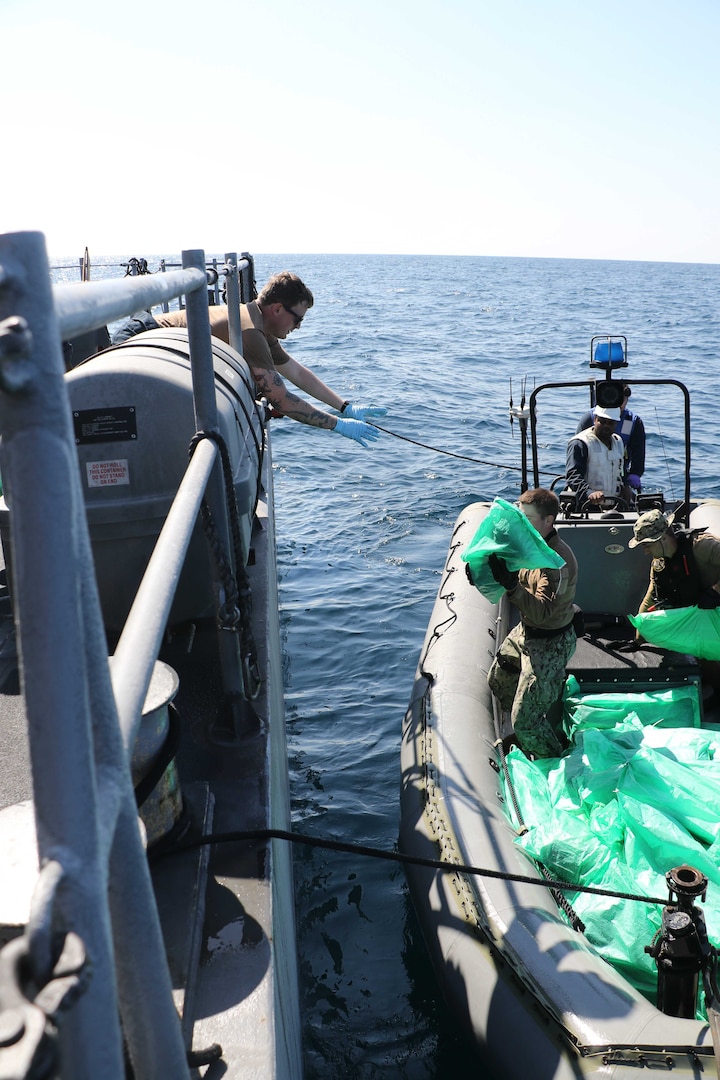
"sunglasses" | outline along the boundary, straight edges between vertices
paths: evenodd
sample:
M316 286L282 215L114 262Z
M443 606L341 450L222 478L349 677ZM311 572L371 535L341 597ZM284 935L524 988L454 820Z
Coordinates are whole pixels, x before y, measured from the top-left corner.
M286 312L292 315L295 321L295 328L299 327L303 321L304 315L299 315L290 307L283 303L282 306Z

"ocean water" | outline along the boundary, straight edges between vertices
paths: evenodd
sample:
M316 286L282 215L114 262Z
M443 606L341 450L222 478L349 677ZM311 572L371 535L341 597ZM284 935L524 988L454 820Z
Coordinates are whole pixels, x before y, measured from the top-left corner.
M343 397L388 408L379 425L389 431L367 450L341 437L286 421L272 422L286 698L294 824L298 831L391 849L396 845L399 813L399 744L401 724L454 521L468 501L519 494L520 434L508 419L511 384L514 403L541 382L587 378L591 336L601 332L628 336L628 378L683 379L691 389L693 408L693 494L719 497L716 378L720 342L720 266L539 259L300 256L258 257L257 283L281 268L296 270L314 291L316 304L285 346ZM442 1078L460 1071L489 1080L490 1074L465 1045L440 997L407 893L403 872L391 864L330 852L297 848L294 858L307 1080L338 1078ZM646 488L683 494L682 401L675 388L636 388L631 403L647 425ZM565 444L588 400L586 390L542 395L537 404L544 483L564 471Z
M309 255L256 256L257 285L278 269L293 269L315 292L315 306L285 346L344 398L386 406L380 440L366 450L342 437L285 420L271 422L293 822L297 831L388 849L396 847L399 815L399 747L401 724L454 521L467 502L518 495L521 448L518 424L510 425L508 405L542 382L587 378L591 335L614 332L628 336L628 379L682 379L692 391L692 494L720 498L717 379L720 344L720 266L575 260ZM463 1041L438 993L400 869L392 863L297 846L294 851L306 1080L439 1080L457 1072L487 1080L492 1076ZM683 492L682 402L675 387L636 388L630 403L646 422L648 462L644 486L679 497ZM541 394L538 411L541 481L547 484L564 471L565 443L589 402L585 390Z

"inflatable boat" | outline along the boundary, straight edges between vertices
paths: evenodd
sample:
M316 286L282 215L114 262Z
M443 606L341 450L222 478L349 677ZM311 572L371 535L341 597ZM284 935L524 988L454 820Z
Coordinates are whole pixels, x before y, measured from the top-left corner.
M635 642L627 616L635 612L647 589L649 561L640 549L628 547L638 514L655 507L674 515L675 522L720 536L720 502L689 499L689 459L685 461L685 498L672 500L650 491L633 507L618 502L597 511L576 505L558 476L561 511L555 527L579 560L577 602L586 624L567 667L566 706L571 743L563 758L548 762L530 761L517 746L507 750L508 721L489 690L487 676L496 651L519 616L505 595L495 604L469 582L462 557L494 505L474 502L461 513L454 527L402 731L400 851L418 861L406 866L411 896L440 985L455 1017L497 1076L527 1080L645 1077L651 1069L686 1078L717 1073L715 957L720 921L710 903L720 898L719 863L712 844L720 815L703 794L705 781L687 748L691 739L703 743L697 758L713 770L719 717L695 656ZM537 398L560 387L589 388L593 401L615 404L626 345L623 339L607 339L608 353L622 340L620 364L606 364L599 380L537 386L521 416L524 435L529 429L532 466L524 462L522 488L539 487ZM679 780L671 779L664 797L651 785L687 759L688 799L696 788L699 805L688 812L696 824L681 825ZM582 811L601 814L593 822L560 826L578 789ZM610 803L613 796L634 813L635 831ZM605 855L633 849L638 863L610 861ZM640 765L652 792L644 798L636 781ZM683 408L689 447L688 394L678 382ZM574 730L568 718L574 705L583 714ZM571 785L552 803L563 776Z

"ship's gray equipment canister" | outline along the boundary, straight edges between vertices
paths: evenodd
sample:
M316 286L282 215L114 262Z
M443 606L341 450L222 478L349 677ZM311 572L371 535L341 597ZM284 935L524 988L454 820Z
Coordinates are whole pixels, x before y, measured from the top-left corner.
M96 355L66 374L99 592L106 628L120 631L188 463L188 448L195 431L191 372L187 329L155 329L136 336L121 345ZM234 349L212 337L219 431L227 446L231 462L245 560L248 554L253 515L259 492L263 441L263 416L255 400L255 386L247 364ZM171 624L215 615L215 605L211 585L211 554L201 524L196 525L169 620ZM0 499L0 527L5 548L9 537L8 510Z

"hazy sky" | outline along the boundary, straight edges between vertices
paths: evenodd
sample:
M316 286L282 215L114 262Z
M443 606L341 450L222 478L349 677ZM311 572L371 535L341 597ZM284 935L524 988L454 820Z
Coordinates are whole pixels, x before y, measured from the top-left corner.
M0 176L0 232L31 228L45 232L51 254L155 253L193 247L291 253L427 253L720 262L720 137L720 0L313 0L117 0L0 0L2 162Z

